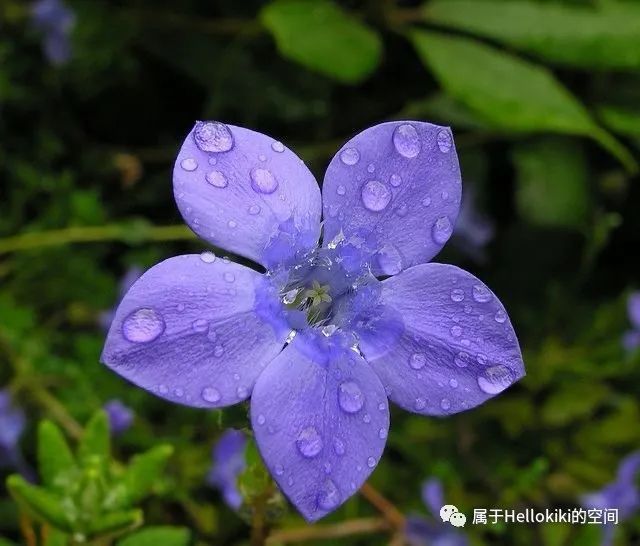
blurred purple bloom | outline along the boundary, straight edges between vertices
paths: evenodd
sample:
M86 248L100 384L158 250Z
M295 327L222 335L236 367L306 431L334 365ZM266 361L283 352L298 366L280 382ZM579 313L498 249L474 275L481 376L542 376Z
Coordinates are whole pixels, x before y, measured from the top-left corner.
M467 187L463 194L460 210L451 241L458 248L472 259L478 262L482 262L486 260L486 246L494 238L494 227L493 223L488 216L478 210L476 194L472 187Z
M116 312L117 306L127 292L142 275L142 269L134 265L133 267L129 268L119 283L118 292L118 299L113 308L102 312L99 314L98 321L101 328L106 332L108 332Z
M432 516L431 520L418 516L411 516L407 518L405 533L407 540L411 546L468 546L469 542L465 534L448 523L442 522L440 518L440 510L445 504L442 484L438 479L432 478L424 483L422 487L422 497L424 503Z
M75 23L75 14L60 0L38 0L31 6L31 21L34 28L43 34L43 50L48 60L55 65L65 64L71 57L71 50L70 35Z
M242 498L237 485L238 476L245 469L245 458L244 453L247 442L245 434L238 430L228 429L220 437L213 449L212 456L213 463L207 479L208 483L220 490L227 505L235 510L239 509L242 503Z
M19 446L19 441L24 431L26 424L26 419L23 411L14 405L8 390L0 390L0 468L10 468L18 470L25 478L33 480L33 473L24 461Z
M109 420L110 429L113 436L117 436L127 431L133 423L135 416L133 410L117 399L113 399L106 403L103 408L106 413Z
M583 496L582 503L585 508L602 509L617 509L620 521L627 520L640 510L640 491L638 487L637 480L640 469L640 451L636 451L622 460L618 468L616 479L598 491ZM615 526L611 524L606 524L603 529L602 546L610 546L613 542Z
M628 352L634 351L640 347L640 292L633 292L628 299L627 306L629 319L632 325L632 329L625 332L622 342L624 349Z
M339 507L362 485L381 459L389 428L388 398L408 411L443 417L478 405L506 389L525 374L517 338L502 303L479 279L454 266L427 262L436 255L451 236L460 205L461 185L459 166L450 129L422 122L389 122L366 129L346 143L330 163L323 184L323 199L314 177L301 160L283 144L257 132L213 122L198 122L183 143L174 167L174 195L186 223L205 240L264 266L266 275L208 252L169 258L143 274L119 305L100 360L128 380L166 399L195 407L220 408L251 399L251 421L260 453L279 486L307 520L314 521ZM322 245L318 248L322 210L324 216Z

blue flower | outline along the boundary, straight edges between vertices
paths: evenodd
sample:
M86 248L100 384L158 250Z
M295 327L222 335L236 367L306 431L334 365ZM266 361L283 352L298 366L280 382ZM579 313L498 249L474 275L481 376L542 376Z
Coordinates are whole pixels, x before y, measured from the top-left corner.
M117 436L127 431L133 423L135 416L133 410L117 399L113 399L106 403L103 408L106 413L109 420L110 429L113 436Z
M463 193L460 210L451 241L460 251L464 253L477 262L484 262L486 259L486 246L490 243L494 236L494 227L493 223L489 217L477 208L477 199L475 191L472 186L468 186Z
M640 347L640 292L634 292L628 297L627 308L629 320L631 322L632 328L625 333L622 340L623 347L628 352L632 352Z
M600 510L609 509L617 509L619 520L624 521L629 519L640 510L640 491L637 484L637 477L640 470L640 451L636 451L622 460L618 468L616 479L598 491L583 496L582 503L585 508L591 508ZM604 525L601 546L608 546L612 544L616 526L609 524Z
M227 505L237 511L243 502L237 484L238 477L244 469L246 464L244 454L247 442L247 436L239 430L228 429L219 438L212 451L212 466L206 481L212 486L220 490Z
M25 462L22 455L19 445L19 441L26 427L26 418L24 412L13 404L11 397L8 390L0 390L0 468L7 468L17 470L27 479L34 481L34 476L33 472Z
M423 483L422 490L422 500L433 518L427 519L420 516L411 516L407 518L405 533L406 538L411 546L468 546L469 542L465 534L455 528L450 524L440 520L440 510L445 504L442 483L435 477Z
M48 60L55 65L65 64L71 57L71 50L70 35L75 23L75 14L60 0L38 0L31 6L31 18L32 26L43 35L43 50Z
M350 139L330 161L321 190L313 175L291 150L268 136L243 128L210 121L197 122L182 144L174 168L173 187L176 203L188 225L205 240L255 262L252 268L206 252L169 258L149 270L133 285L118 307L100 360L133 383L171 401L201 408L221 408L251 399L251 422L260 454L281 490L310 522L335 510L358 490L380 461L389 431L389 400L406 410L424 415L446 416L478 406L507 389L526 373L515 331L501 302L482 281L453 265L429 263L451 237L460 206L462 183L451 130L419 121L388 122L371 127Z

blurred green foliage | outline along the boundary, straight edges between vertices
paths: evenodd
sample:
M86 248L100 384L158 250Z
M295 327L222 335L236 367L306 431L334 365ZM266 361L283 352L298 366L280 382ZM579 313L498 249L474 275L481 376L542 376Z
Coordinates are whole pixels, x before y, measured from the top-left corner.
M469 515L475 507L576 507L579 495L612 480L619 459L640 446L640 357L623 353L619 340L627 327L625 296L640 284L640 193L637 169L640 147L640 3L632 0L301 0L67 1L76 13L71 61L60 67L49 66L41 51L41 37L29 24L28 2L3 0L0 13L0 385L8 385L31 421L21 446L29 463L39 461L42 483L36 487L11 477L8 487L24 514L51 529L45 544L64 544L67 534L101 534L138 525L142 509L146 526L118 542L119 546L249 543L247 519L233 514L203 481L210 462L210 447L225 426L246 426L246 407L211 413L173 406L127 384L97 363L104 336L96 324L99 312L114 305L120 276L133 264L148 267L163 258L204 248L182 225L171 191L171 168L179 143L196 119L217 119L273 135L295 149L320 179L332 154L348 136L383 120L413 117L453 126L466 188L472 186L497 228L484 263L478 264L449 244L437 260L459 264L487 282L507 306L523 347L528 375L514 387L478 409L439 421L393 411L387 451L370 482L404 513L423 512L418 484L429 475L443 479L447 499ZM597 545L599 529L563 525L466 527L473 544ZM117 460L131 459L127 468L109 456L102 416L93 419L86 432L80 425L114 396L136 409L136 425L113 445ZM8 490L0 496L0 544L29 543ZM338 524L377 512L358 494L324 523ZM617 527L616 545L640 543L639 517ZM252 466L242 480L244 491L259 496L263 476ZM343 544L388 544L387 533L339 538ZM278 511L277 529L304 525L297 514ZM75 455L58 428L79 442ZM163 471L168 451L164 444L173 446L175 454ZM312 544L335 544L339 539L308 540Z

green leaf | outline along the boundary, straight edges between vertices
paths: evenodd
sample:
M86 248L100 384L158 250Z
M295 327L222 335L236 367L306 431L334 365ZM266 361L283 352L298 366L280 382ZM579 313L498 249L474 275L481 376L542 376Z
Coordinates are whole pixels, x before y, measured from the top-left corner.
M9 540L2 537L0 537L0 546L18 546L13 542L9 541Z
M444 89L455 99L464 104L487 122L501 129L516 132L552 132L588 136L597 141L614 155L631 170L638 168L634 160L626 149L596 124L583 106L567 89L563 87L547 69L501 51L471 39L447 36L440 33L421 31L413 31L410 36L423 63L431 68Z
M424 14L428 21L487 37L555 62L589 69L600 68L632 69L640 67L640 6L629 3L606 3L599 6L561 4L549 2L485 0L435 0L425 5Z
M93 539L100 538L115 537L130 531L140 526L144 520L142 510L129 510L131 511L114 512L99 516L93 520L87 529L87 539Z
M344 83L353 84L359 82L372 73L378 64L381 56L382 46L378 35L354 17L329 0L276 0L264 8L261 13L262 22L273 35L279 50L282 55L311 69Z
M110 456L110 437L108 417L104 411L98 411L92 417L86 427L78 448L78 453L81 460L88 460L93 458L107 462Z
M248 439L245 451L245 455L246 467L238 477L238 486L243 498L248 504L252 504L252 499L263 496L271 487L272 481L259 453L256 443L253 439Z
M38 445L37 447L39 472L45 486L60 491L64 491L69 484L69 480L71 476L77 469L76 462L67 442L63 434L57 426L49 421L42 421L38 428Z
M44 546L68 546L69 542L69 536L63 532L53 528L48 528L47 530L46 537L44 542Z
M48 524L66 532L72 532L72 524L68 516L68 512L64 507L60 497L49 492L43 488L31 485L18 475L12 475L7 480L7 487L17 503L35 519L42 523Z
M147 527L144 529L126 537L118 542L118 546L186 546L190 543L191 533L187 528L163 526L157 526L155 527Z
M544 423L555 426L562 426L591 415L610 394L609 388L600 383L575 382L566 384L550 395L542 407L542 418Z
M605 125L614 131L623 135L633 137L640 137L640 109L620 106L608 105L603 105L597 108L597 115Z
M126 502L130 505L134 504L140 501L149 494L155 484L161 476L168 460L171 456L173 452L173 448L167 444L155 447L144 453L134 456L130 464L126 469L122 480L125 490Z
M521 216L532 224L547 226L561 226L579 228L585 226L590 210L590 198L588 164L582 146L576 141L560 137L550 137L520 144L514 147L512 154L517 173L516 203Z

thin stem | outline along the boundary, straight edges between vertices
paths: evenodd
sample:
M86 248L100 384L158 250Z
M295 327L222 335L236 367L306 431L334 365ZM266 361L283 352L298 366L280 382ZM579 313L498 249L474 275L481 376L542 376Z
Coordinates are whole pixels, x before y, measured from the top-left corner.
M389 523L383 518L362 518L360 519L355 519L336 524L317 525L290 529L283 529L275 531L271 534L266 542L267 546L278 544L282 544L303 542L311 540L330 539L336 539L356 535L373 534L389 531Z
M250 540L251 546L264 546L266 543L268 532L265 519L266 496L262 495L257 497L255 501L252 505L251 538Z
M26 514L22 513L19 519L20 530L26 542L26 546L37 546L37 535L33 527L32 521Z
M77 226L54 230L39 232L31 232L0 239L0 254L46 247L59 246L74 243L88 242L119 241L125 242L132 239L131 235L126 227L120 224L101 226ZM136 241L170 241L195 239L194 235L185 225L171 225L169 226L146 226L142 228L140 236Z
M405 516L396 508L394 504L382 495L379 491L369 484L365 483L360 490L363 497L381 513L390 525L397 529L403 529L405 526Z

